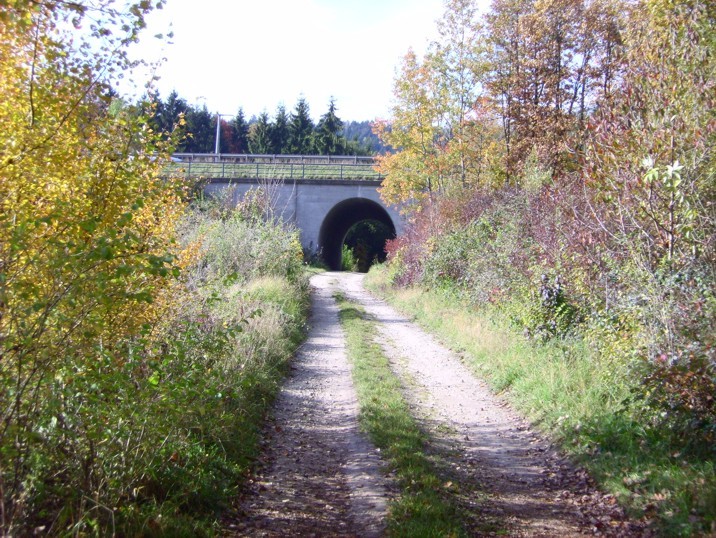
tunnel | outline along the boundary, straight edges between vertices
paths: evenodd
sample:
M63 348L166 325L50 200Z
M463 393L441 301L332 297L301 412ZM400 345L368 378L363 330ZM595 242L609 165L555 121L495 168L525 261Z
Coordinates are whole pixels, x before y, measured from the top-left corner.
M334 206L326 216L321 226L319 234L319 247L321 248L323 260L330 270L341 270L341 248L347 233L351 227L360 222L367 220L374 220L385 224L392 232L392 237L395 237L395 226L387 212L379 203L363 198L351 198L343 201Z

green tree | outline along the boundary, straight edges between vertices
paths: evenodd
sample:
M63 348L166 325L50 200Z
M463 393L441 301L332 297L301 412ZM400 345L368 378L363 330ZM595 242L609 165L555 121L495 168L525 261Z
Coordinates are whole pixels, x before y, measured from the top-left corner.
M372 129L372 122L368 121L349 121L344 123L343 134L347 141L348 145L346 150L347 154L368 155L375 153L385 153L389 148L384 145Z
M310 117L309 105L304 97L300 97L293 112L291 113L288 127L289 131L289 135L288 144L289 150L292 154L311 155L314 151L314 124Z
M178 129L181 136L177 143L177 151L183 151L185 147L186 141L183 135L185 131L185 121L186 115L189 109L187 102L179 96L176 91L172 91L168 96L165 103L158 102L159 110L159 122L162 132L167 133L171 133Z
M166 101L160 109L160 118L163 131L170 132L176 128L180 123L181 118L185 115L188 109L187 101L179 97L178 93L174 89L168 96Z
M269 117L267 112L263 111L256 122L250 126L248 138L249 144L249 151L253 154L268 154L272 152L271 129Z
M234 144L230 151L232 153L247 153L249 150L248 136L249 132L249 125L244 116L243 108L239 108L238 112L231 122Z
M366 156L370 156L374 154L374 144L380 145L380 141L374 135L371 137L360 138L356 137L351 138L343 137L342 143L344 146L343 152L345 155Z
M316 127L315 138L315 144L317 152L322 155L336 155L341 154L345 151L346 145L345 140L342 136L343 123L336 114L336 110L335 99L331 97L328 110L320 119Z
M277 108L276 114L271 126L272 153L277 154L282 154L289 153L289 139L290 135L289 128L289 118L284 105L280 104Z
M162 134L166 139L174 138L176 146L176 151L181 152L186 151L189 142L186 137L186 118L190 108L185 99L181 98L174 89L167 97L166 101L162 100L158 92L149 92L147 96L141 101L140 105L141 113L147 115L150 119L151 125L155 131Z
M199 107L190 107L186 116L187 130L188 138L186 144L186 151L194 153L213 153L215 149L216 131L216 117L210 113L206 106Z

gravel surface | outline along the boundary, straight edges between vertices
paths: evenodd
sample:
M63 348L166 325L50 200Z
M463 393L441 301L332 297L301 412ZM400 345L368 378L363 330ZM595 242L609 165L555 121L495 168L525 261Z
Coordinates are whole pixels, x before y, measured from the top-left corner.
M473 377L457 356L395 310L363 290L361 273L324 273L313 277L313 312L310 335L293 364L293 370L277 402L272 421L266 431L264 466L258 470L237 512L226 525L227 536L382 536L388 499L396 493L386 477L376 451L357 429L357 405L333 292L340 291L363 307L378 325L381 344L401 380L414 413L432 440L428 449L436 458L446 486L465 515L469 534L476 536L648 536L642 525L628 521L613 497L599 492L586 472L573 466L481 382Z
M291 374L277 399L271 420L264 434L264 464L254 477L237 511L227 524L226 536L379 536L383 535L388 491L376 450L359 431L357 421L358 407L345 350L345 340L338 316L338 309L333 296L337 282L334 274L324 273L313 277L311 329L308 338L293 361Z

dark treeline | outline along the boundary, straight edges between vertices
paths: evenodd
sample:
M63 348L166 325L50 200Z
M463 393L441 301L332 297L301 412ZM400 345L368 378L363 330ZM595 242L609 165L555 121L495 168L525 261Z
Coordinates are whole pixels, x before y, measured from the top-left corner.
M292 111L287 111L284 105L280 104L271 118L266 110L257 117L253 116L247 119L242 108L230 119L221 118L219 140L221 153L238 154L250 153L254 154L349 155L367 156L384 151L385 147L373 133L370 122L343 122L338 116L336 102L331 99L327 110L315 124L311 117L309 106L305 98L300 97ZM158 94L150 95L147 101L150 116L157 131L167 133L179 129L182 135L176 148L177 152L196 153L213 153L216 147L216 129L217 115L210 112L205 106L190 105L173 90L164 101Z

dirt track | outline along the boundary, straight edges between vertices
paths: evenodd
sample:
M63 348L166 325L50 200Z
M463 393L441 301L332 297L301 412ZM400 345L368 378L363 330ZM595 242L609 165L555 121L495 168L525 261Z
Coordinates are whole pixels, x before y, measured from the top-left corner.
M382 536L389 498L399 493L392 487L376 451L358 430L356 401L333 293L339 291L364 307L378 325L380 341L404 387L405 397L432 441L428 449L444 462L440 470L454 491L453 499L467 515L466 527L470 535L545 536L635 536L645 534L638 525L627 522L614 499L595 490L588 475L570 465L465 368L458 357L412 323L363 289L362 275L353 273L324 273L311 278L314 289L310 336L295 359L291 374L280 395L264 439L264 464L255 475L235 515L226 523L226 536Z

